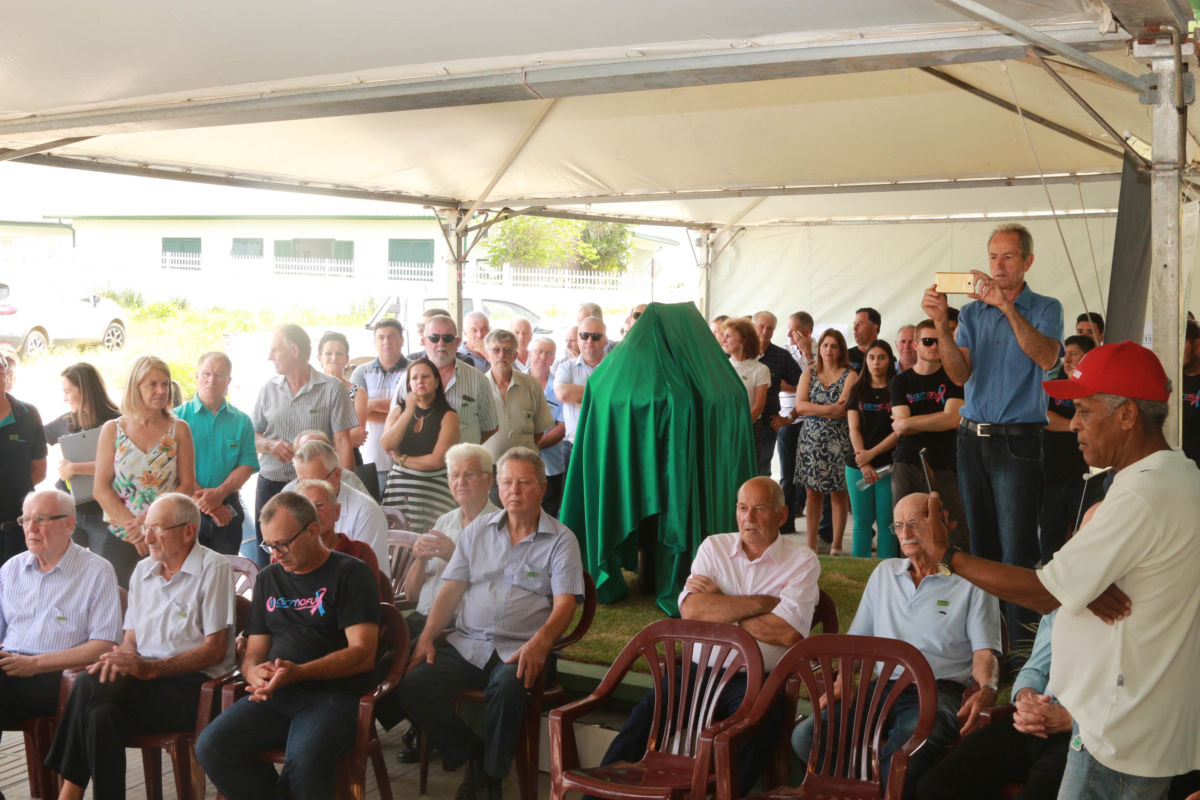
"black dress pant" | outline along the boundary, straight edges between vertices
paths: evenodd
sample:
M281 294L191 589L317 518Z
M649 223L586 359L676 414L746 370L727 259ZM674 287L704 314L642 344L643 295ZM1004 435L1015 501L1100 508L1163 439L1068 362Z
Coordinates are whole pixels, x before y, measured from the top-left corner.
M175 732L194 729L201 685L209 678L203 673L192 673L145 681L122 675L114 681L101 683L98 677L85 673L76 680L45 763L69 782L85 787L92 780L95 800L119 800L125 797L126 764L125 741L133 735Z

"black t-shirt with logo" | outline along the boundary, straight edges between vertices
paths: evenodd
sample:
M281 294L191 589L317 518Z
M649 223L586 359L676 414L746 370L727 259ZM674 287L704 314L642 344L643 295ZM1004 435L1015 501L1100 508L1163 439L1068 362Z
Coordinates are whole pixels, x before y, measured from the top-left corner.
M248 635L268 635L272 636L268 659L282 658L302 665L347 647L346 628L361 623L380 623L380 597L376 578L371 568L361 561L343 553L332 551L323 565L306 574L290 574L277 564L272 564L259 573L255 586L250 618L247 628ZM329 681L311 682L311 689L334 690L361 693L370 689L374 682L372 670L363 673ZM287 689L305 684L290 684Z
M869 449L877 445L892 433L891 398L889 387L862 387L859 391L855 408L859 413L864 446ZM892 463L894 451L889 451L876 456L870 464L876 469ZM865 376L862 380L871 380Z
M907 406L912 417L944 412L948 399L962 399L964 395L963 388L951 380L942 368L928 375L918 374L914 368L905 371L894 378L890 386L892 407ZM923 448L927 449L926 456L933 470L956 470L956 429L943 431L926 432L900 437L893 453L893 460L899 463L920 464L919 452Z
M31 462L47 458L47 449L43 424L36 408L17 399L9 394L7 398L11 407L11 413L0 430L0 522L13 522L22 514L22 505L27 494L34 489L32 479Z

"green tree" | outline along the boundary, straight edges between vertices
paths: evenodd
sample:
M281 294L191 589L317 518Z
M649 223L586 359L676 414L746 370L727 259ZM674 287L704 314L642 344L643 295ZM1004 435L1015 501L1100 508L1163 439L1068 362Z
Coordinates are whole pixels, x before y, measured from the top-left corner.
M632 232L627 225L610 223L518 216L494 225L488 233L489 264L496 269L509 262L523 266L571 269L622 270L627 268L632 245Z

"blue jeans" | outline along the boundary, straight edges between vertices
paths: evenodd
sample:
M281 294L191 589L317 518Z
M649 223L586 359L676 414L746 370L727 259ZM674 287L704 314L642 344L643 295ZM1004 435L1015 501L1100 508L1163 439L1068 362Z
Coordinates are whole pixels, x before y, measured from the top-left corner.
M858 489L857 482L863 478L862 470L846 467L846 479L853 521L852 557L871 558L872 524L878 536L878 558L899 557L899 546L897 538L890 528L893 521L892 476L889 472L864 490Z
M783 529L790 532L793 528L795 519L803 510L806 499L806 494L802 487L795 486L795 469L796 451L801 425L791 424L781 429L776 435L776 444L781 470L780 484L789 510L789 518Z
M928 741L910 757L904 784L904 800L913 800L919 780L957 740L959 728L957 713L962 703L963 689L962 685L947 681L937 681L937 712ZM910 687L900 695L886 721L886 741L879 754L881 784L886 786L892 756L907 742L915 729L919 716L919 707L916 687ZM800 760L807 763L810 757L814 733L815 717L809 717L796 726L791 738L792 749ZM827 730L821 741L828 742L829 708L821 710L822 726ZM873 680L867 696L875 690Z
M1153 778L1140 777L1117 772L1102 765L1081 746L1077 751L1073 746L1068 751L1066 766L1059 789L1058 800L1160 800L1166 797L1172 780L1172 776ZM1073 727L1073 742L1078 729Z
M298 800L319 800L334 797L336 763L353 745L359 696L348 692L313 690L312 684L284 688L265 702L254 702L244 698L222 713L205 729L195 743L196 758L220 793L230 800L257 800L287 795L287 789ZM281 775L272 764L258 762L255 757L262 751L283 748L287 753Z
M970 531L972 555L1032 569L1039 560L1038 518L1044 491L1041 434L981 437L961 427L958 434L958 482ZM1007 620L1011 654L1014 649L1029 652L1039 615L1035 612L1005 601L1002 605ZM1024 661L1010 657L1007 669L1015 669Z

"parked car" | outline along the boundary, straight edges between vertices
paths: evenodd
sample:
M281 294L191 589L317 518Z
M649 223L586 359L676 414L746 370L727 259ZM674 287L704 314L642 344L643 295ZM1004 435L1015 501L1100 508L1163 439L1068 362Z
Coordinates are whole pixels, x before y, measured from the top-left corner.
M16 347L22 360L36 358L53 346L69 345L86 346L100 345L109 350L121 349L126 343L125 311L116 303L91 292L83 293L49 287L43 283L35 287L11 281L0 284L0 339Z

